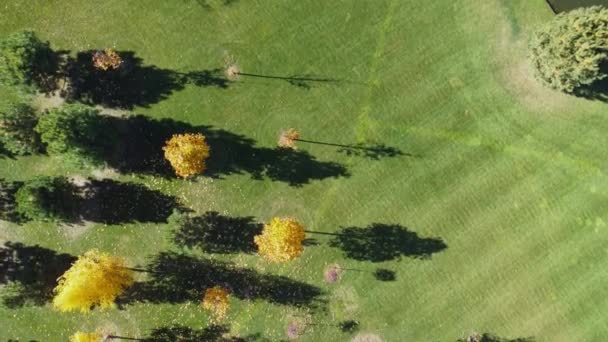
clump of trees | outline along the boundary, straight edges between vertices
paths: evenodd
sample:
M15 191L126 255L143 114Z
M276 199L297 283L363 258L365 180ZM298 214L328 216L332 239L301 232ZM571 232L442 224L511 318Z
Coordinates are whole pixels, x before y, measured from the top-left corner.
M0 83L13 86L23 86L27 89L38 89L43 81L44 75L50 71L53 67L54 59L52 50L47 42L43 42L31 31L20 31L12 34L0 39Z
M38 116L28 103L22 100L15 101L6 101L0 105L0 146L7 151L15 155L24 155L36 153L40 150L40 142L38 134L33 130L37 123Z
M268 260L275 262L285 262L295 259L301 255L304 249L303 244L305 237L305 232L304 228L299 222L292 218L281 218L275 217L267 224L265 224L261 235L254 236L254 241L258 248L258 253Z
M605 78L608 74L608 49L607 45L608 37L608 9L599 6L583 8L560 14L534 34L531 41L531 59L539 79L554 89L568 93L584 94L589 86L596 82Z
M77 310L87 313L94 306L99 306L103 309L112 306L117 296L123 292L134 283L133 271L126 267L124 259L93 249L80 256L76 262L58 279L58 284L54 291L56 295L53 300L53 306L60 311L64 312Z
M208 144L206 143L205 138L202 134L188 134L174 134L171 139L167 141L163 148L165 158L168 160L178 176L186 178L193 175L203 173L206 167L205 160L210 156L210 149Z
M60 220L73 214L76 207L75 196L73 188L67 179L63 177L52 178L43 176L32 179L25 183L15 194L16 212L24 217L34 220L42 220L51 221Z

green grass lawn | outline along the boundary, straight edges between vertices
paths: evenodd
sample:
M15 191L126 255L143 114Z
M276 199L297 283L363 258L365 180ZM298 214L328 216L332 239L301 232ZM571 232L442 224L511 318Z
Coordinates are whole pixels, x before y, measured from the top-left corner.
M0 8L0 34L29 28L57 48L75 52L110 46L135 53L148 67L184 73L222 68L227 58L234 60L243 72L267 76L332 79L337 82L307 81L302 84L283 79L243 76L225 87L188 83L181 89L165 89L165 98L150 96L129 112L155 119L168 118L194 126L208 126L249 139L244 150L214 149L226 153L249 153L234 156L235 169L219 169L216 178L202 176L194 181L77 168L47 156L0 159L0 178L20 182L37 175L100 176L137 183L180 199L181 204L201 215L211 210L230 217L252 217L252 222L265 222L274 216L294 216L313 232L337 233L346 227L365 228L375 223L393 225L417 234L413 241L396 240L407 249L402 257L384 255L392 246L371 246L374 254L352 259L332 243L336 235L308 234L318 245L307 246L301 258L288 264L271 265L254 254L209 254L173 243L171 224L160 222L89 223L70 226L29 222L21 225L0 221L0 242L12 241L77 256L92 247L126 257L131 265L144 267L164 252L184 253L186 260L172 271L180 277L205 277L207 272L196 260L209 257L253 269L272 284L280 275L321 292L312 305L295 305L275 288L260 299L233 298L227 322L234 336L256 335L271 342L286 339L285 330L291 319L312 321L301 341L349 341L356 333L342 332L337 325L344 320L358 320L359 332L377 334L385 341L455 341L474 331L510 338L534 337L538 341L603 341L608 334L607 249L608 200L606 104L555 93L537 84L526 61L526 40L531 31L554 16L544 0L433 1L365 0L336 1L190 0L158 1L114 0L4 1ZM133 338L147 338L154 329L179 324L199 330L209 325L209 316L191 299L200 289L181 289L175 293L130 300L119 308L84 315L54 312L49 302L0 307L0 340L65 341L71 333L102 328ZM313 162L282 164L278 174L255 174L256 158L272 154L280 129L296 126L306 139L337 144L381 144L399 149L404 154L374 159L341 153L337 147L300 142L298 150L311 154ZM324 267L333 263L360 271L346 271L338 284L323 282ZM437 238L448 246L420 259L413 247ZM378 281L372 274L378 267L396 272L395 281ZM341 165L345 172L317 170L330 164ZM9 298L14 287L6 287L0 295ZM289 173L306 176L290 183ZM45 257L39 267L50 266Z

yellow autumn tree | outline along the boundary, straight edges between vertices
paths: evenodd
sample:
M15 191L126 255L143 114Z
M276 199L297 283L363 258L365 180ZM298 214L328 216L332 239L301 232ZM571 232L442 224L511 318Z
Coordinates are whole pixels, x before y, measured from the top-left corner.
M229 308L229 296L228 291L223 288L219 286L217 286L210 288L206 289L202 302L202 307L207 310L211 311L216 321L222 320L225 316Z
M61 312L79 310L87 313L95 305L105 308L112 306L116 297L134 283L133 271L126 267L124 259L100 252L94 249L82 254L78 259L58 280L58 286L54 289L55 295L52 305Z
M163 148L165 158L168 160L178 176L185 177L201 173L205 170L205 160L210 156L210 149L202 134L175 134L166 144Z
M262 234L254 237L254 241L258 248L258 253L270 261L277 262L283 262L295 259L300 256L304 249L302 243L305 238L305 231L303 226L293 218L279 218L275 217L267 224L265 224Z

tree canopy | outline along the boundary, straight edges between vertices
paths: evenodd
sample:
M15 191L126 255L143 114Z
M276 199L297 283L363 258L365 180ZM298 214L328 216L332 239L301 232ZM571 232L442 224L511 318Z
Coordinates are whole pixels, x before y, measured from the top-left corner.
M205 164L204 160L208 158L210 154L210 150L205 138L202 134L175 134L171 139L167 141L165 147L163 147L165 157L170 163L178 176L186 177L201 173L205 170Z
M54 291L56 295L53 300L54 307L61 311L70 311L79 310L86 313L95 305L105 308L112 306L116 297L133 284L133 271L126 267L124 259L93 249L80 256L76 262L58 280L58 284Z
M283 262L295 259L300 256L304 249L302 243L305 238L305 234L304 227L294 219L290 218L281 218L275 217L267 224L265 224L261 235L255 236L254 241L258 248L258 253L270 261L277 262Z
M34 128L37 123L37 116L33 109L24 101L5 101L0 106L0 145L9 152L15 155L22 155L31 154L39 151L40 147L39 138Z
M45 144L48 154L64 154L82 159L90 159L92 158L87 147L95 145L96 142L101 139L102 131L96 128L100 117L98 111L90 107L79 105L67 105L62 107L49 110L46 114L42 115L34 130L39 133L41 141Z
M76 204L73 189L67 179L63 177L52 178L52 177L41 176L28 181L15 193L16 212L29 219L50 221L62 219L73 214Z
M214 286L216 287L209 288L205 290L204 296L201 304L204 309L211 311L212 315L214 316L214 320L219 321L223 319L226 315L229 307L229 296L228 292L223 288L219 286Z
M44 73L49 71L52 66L52 51L48 43L43 42L31 31L20 31L7 36L0 40L0 83L11 85L38 86Z
M570 93L585 93L588 87L607 76L608 46L608 9L598 6L594 6L563 13L541 28L533 36L531 42L531 59L539 79L554 89Z

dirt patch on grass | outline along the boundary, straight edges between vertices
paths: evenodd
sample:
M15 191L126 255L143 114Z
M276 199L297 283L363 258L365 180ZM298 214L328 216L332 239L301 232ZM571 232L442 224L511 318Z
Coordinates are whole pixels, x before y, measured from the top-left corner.
M113 179L119 176L119 172L115 169L109 167L105 167L101 169L96 169L92 171L92 176L97 179L106 179L108 178Z
M361 333L357 335L350 341L355 342L381 342L383 341L380 336L377 335L372 333Z
M60 107L65 103L65 99L59 95L59 91L51 94L38 94L33 98L32 105L35 110L39 112L43 112L49 109Z

